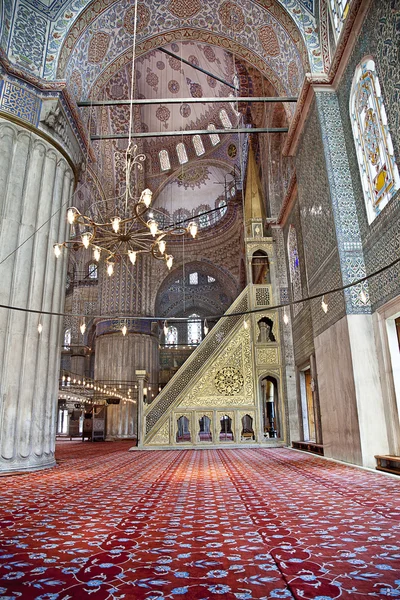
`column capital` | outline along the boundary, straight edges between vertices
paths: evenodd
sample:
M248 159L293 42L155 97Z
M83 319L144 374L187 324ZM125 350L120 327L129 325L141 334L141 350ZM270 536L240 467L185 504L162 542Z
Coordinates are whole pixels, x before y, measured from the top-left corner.
M146 370L135 370L135 374L137 378L138 381L147 382L148 380L148 374Z
M4 58L0 56L0 73L2 81L2 93L0 97L0 116L4 119L11 121L35 133L53 145L69 162L77 176L82 163L86 154L93 160L94 155L91 149L87 131L83 124L75 102L71 97L64 83L47 82L37 77L33 77L17 68Z

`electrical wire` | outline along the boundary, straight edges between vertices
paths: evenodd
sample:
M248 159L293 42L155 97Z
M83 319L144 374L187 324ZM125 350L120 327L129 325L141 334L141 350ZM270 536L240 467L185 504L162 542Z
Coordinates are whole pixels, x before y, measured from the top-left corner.
M341 292L361 284L371 279L392 268L400 263L400 256L390 263L372 273L352 282L348 284L312 295L306 297L298 300L250 310L218 315L210 315L203 318L211 321L215 321L221 318L229 318L262 312L275 310L315 300L320 299L324 296L328 296L332 294ZM44 311L8 305L0 304L0 308L22 312L63 317L81 317L85 316L90 319L113 320L118 320L122 318L149 321L164 321L166 316L137 316L125 315L121 317L115 315L89 315L65 313L49 311ZM186 317L168 317L168 321L187 322L191 320Z

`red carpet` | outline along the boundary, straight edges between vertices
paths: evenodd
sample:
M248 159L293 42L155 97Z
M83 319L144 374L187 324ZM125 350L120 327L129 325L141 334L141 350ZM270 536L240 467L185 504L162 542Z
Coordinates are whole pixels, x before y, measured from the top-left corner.
M396 479L336 464L286 449L259 449L147 452L127 452L131 442L111 443L63 442L58 445L59 467L48 471L0 478L0 599L47 600L85 599L186 600L242 600L288 598L321 600L400 597L400 482Z

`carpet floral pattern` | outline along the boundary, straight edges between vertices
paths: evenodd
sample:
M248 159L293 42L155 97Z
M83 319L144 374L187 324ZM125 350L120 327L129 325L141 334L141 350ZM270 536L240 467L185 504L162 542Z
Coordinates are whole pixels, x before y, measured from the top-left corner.
M398 480L285 449L236 449L177 451L127 452L130 442L99 443L63 442L58 445L58 467L48 471L0 478L0 599L47 600L87 599L100 600L124 599L147 600L238 600L294 598L320 600L400 597L400 490Z

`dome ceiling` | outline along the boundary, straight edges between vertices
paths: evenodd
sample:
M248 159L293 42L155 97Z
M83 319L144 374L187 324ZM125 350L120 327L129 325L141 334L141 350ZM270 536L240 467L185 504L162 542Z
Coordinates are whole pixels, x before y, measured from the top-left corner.
M279 93L288 95L297 94L302 81L305 69L319 70L322 66L318 40L315 33L315 25L309 14L303 25L301 34L287 13L273 0L258 2L246 1L245 11L237 2L214 0L200 2L196 0L171 0L167 2L139 2L136 51L137 55L144 54L153 49L182 41L199 41L205 45L222 46L237 56L255 66L268 77ZM57 76L73 83L76 98L98 97L98 91L123 65L131 60L134 12L134 7L129 0L117 0L99 13L89 7L68 34L60 55ZM303 35L307 38L308 55L303 40ZM52 59L47 62L47 69L51 69Z

